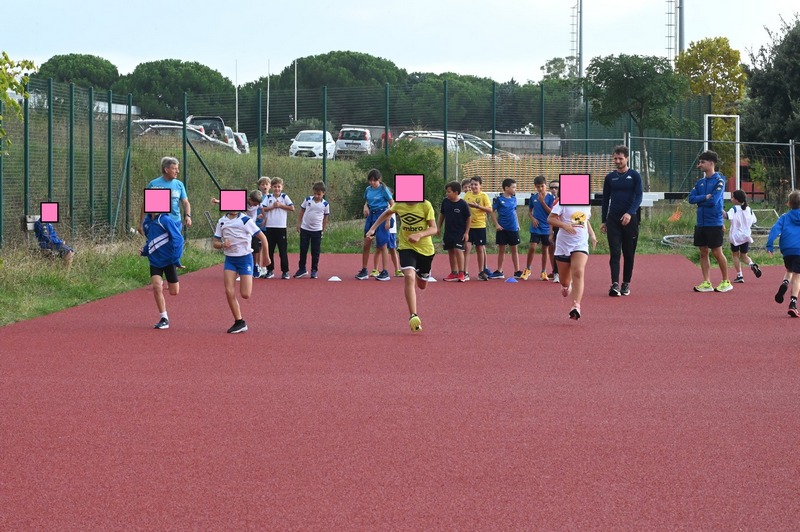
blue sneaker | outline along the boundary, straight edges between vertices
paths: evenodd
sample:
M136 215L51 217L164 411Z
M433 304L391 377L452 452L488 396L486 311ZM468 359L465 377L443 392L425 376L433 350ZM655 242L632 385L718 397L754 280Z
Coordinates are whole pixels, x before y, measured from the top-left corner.
M294 275L293 277L296 278L300 278L304 277L308 275L308 271L304 269L299 269Z
M316 279L318 278L318 274L317 270L311 270L310 277L312 279Z
M488 275L488 278L491 280L504 279L505 277L502 271L496 270Z

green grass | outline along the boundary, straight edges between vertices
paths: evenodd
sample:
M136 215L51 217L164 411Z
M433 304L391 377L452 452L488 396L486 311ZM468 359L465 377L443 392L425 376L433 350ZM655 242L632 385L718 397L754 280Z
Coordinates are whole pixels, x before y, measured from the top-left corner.
M104 244L88 241L68 243L78 250L71 271L67 272L60 259L44 257L38 250L23 245L7 246L0 250L0 295L0 326L35 317L145 286L149 281L148 261L138 254L144 240L138 236L110 244ZM674 206L655 206L642 222L637 254L681 254L698 264L699 255L695 247L670 248L660 244L665 234L692 234L695 217L694 209L686 208L679 222L668 222ZM360 254L363 238L363 220L332 222L323 242L323 253ZM210 250L207 237L190 240L183 255L184 273L221 263L223 258L219 252ZM756 236L756 250L749 255L761 265L783 264L779 252L771 260L763 249L765 236ZM594 207L591 221L598 235L597 254L608 254L607 240L599 231L600 211ZM522 240L520 255L526 253L529 225L524 217L524 210L520 208L520 224ZM299 239L294 227L294 219L290 218L288 245L290 253L298 252ZM489 242L494 242L494 229L490 226L487 237ZM731 265L727 241L723 247ZM496 253L496 246L489 244L489 253ZM440 242L435 240L438 253L442 252Z

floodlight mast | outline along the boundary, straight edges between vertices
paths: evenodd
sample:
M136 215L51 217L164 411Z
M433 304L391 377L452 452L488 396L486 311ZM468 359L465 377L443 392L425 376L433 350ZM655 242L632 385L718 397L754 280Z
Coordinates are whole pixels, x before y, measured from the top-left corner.
M704 151L708 150L709 140L709 118L735 118L735 163L734 167L736 174L735 182L737 191L741 187L740 179L740 115L713 114L704 114L704 139L703 147Z

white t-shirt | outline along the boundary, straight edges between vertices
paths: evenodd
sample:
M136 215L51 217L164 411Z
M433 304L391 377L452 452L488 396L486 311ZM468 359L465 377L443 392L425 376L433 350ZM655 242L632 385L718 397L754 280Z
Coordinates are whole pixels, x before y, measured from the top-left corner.
M396 215L392 213L391 220L391 226L388 232L391 234L396 234L397 232L397 224Z
M749 206L743 210L740 206L736 205L727 211L727 216L731 223L729 237L731 244L738 246L747 243L752 243L751 230L751 226L757 222L756 217Z
M219 219L213 237L230 241L231 245L228 249L223 247L223 251L226 256L237 257L246 255L253 252L251 245L252 237L261 231L256 224L254 219L248 218L247 223L243 222L244 214L239 213L237 217L232 219L226 215Z
M281 208L276 208L270 210L265 213L266 222L264 226L271 228L287 228L287 221L288 211ZM288 206L294 205L291 200L285 193L281 193L277 198L271 193L265 196L262 200L262 207L271 207L277 203L278 203Z
M324 199L319 202L315 202L313 196L308 196L301 205L304 212L301 224L301 228L310 231L321 231L323 228L323 223L324 217L330 215L329 203Z
M583 251L588 253L589 249L588 245L589 235L587 227L588 222L591 216L591 209L587 206L565 206L558 203L552 209L551 214L557 215L560 221L570 224L576 230L576 234L571 234L562 228L558 232L556 240L555 255L560 256L568 256L575 251Z

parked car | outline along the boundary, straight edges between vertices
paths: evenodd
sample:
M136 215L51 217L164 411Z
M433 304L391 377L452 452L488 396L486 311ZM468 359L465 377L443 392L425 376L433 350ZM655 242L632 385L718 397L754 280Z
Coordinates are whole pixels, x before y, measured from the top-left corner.
M225 139L222 139L234 148L238 149L238 148L234 133L231 127L225 126L224 130L225 132Z
M183 127L183 123L179 121L164 119L138 119L132 121L134 134L139 135L146 131L148 129L153 126L162 126L162 125ZM204 129L202 125L194 125L187 123L187 128L189 128L205 133Z
M356 156L374 153L374 146L370 131L362 128L344 128L340 130L336 144L336 156L340 158L351 156Z
M182 139L183 133L183 129L182 125L155 124L149 127L143 132L138 135L142 137L164 136ZM217 139L215 139L195 129L187 127L187 137L190 142L220 147L238 154L241 153L236 146L232 147L228 144Z
M323 130L303 130L298 133L292 141L289 151L289 155L293 157L323 158ZM328 159L335 159L336 148L336 144L329 132L325 132L325 145Z
M234 137L236 141L237 148L244 154L249 154L250 150L248 138L244 132L234 132Z
M222 118L218 116L197 116L191 115L187 117L187 124L198 126L203 126L206 135L212 138L218 139L227 144L230 144L226 134L226 127Z

